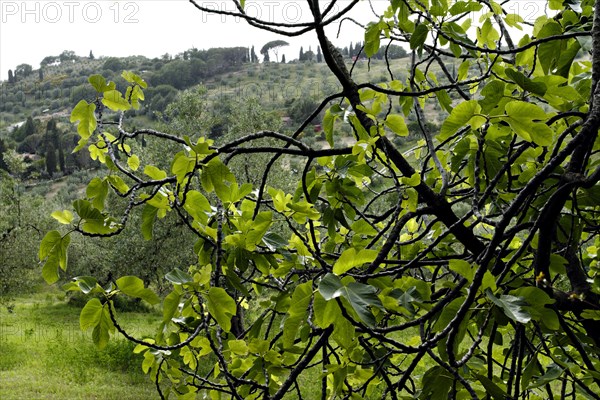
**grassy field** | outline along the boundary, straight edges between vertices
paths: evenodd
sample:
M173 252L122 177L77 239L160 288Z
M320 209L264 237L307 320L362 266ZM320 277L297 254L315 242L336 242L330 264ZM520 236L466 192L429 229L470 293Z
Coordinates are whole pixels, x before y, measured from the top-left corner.
M141 356L132 353L134 346L121 337L113 337L105 350L99 350L92 344L91 332L81 332L79 325L79 313L83 304L71 304L61 291L40 286L35 294L15 299L10 313L6 307L0 308L0 400L43 399L106 399L133 400L158 398L154 383L141 370ZM129 332L138 337L151 334L153 326L157 326L161 316L155 312L121 312L119 319ZM301 376L303 398L319 398L321 378L317 367ZM297 399L296 392L290 392L286 399ZM418 368L418 375L425 371L426 363ZM410 334L402 339L408 340ZM373 398L380 398L380 393Z
M69 305L64 295L56 290L16 299L11 313L5 308L0 309L0 400L20 399L149 399L157 397L154 385L149 378L141 372L141 356L132 354L133 345L122 338L112 339L105 350L98 350L91 341L91 332L82 332L79 327L79 312L81 307ZM139 335L152 333L150 329L161 318L156 313L122 313L121 317L132 332Z

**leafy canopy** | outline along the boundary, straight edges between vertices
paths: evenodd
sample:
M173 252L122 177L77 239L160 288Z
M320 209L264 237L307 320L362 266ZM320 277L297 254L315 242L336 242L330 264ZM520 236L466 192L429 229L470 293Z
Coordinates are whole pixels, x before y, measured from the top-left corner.
M151 374L162 397L259 399L304 398L475 399L597 397L600 392L600 271L598 257L600 91L596 87L600 73L600 36L591 27L600 24L600 8L592 1L548 1L549 13L529 22L513 11L521 2L467 1L388 1L384 12L366 25L364 53L368 58L390 43L400 43L411 50L412 58L386 64L386 77L378 82L361 81L326 36L323 26L342 19L357 2L340 11L313 0L305 2L313 24L276 24L245 15L243 2L236 1L237 14L258 28L292 36L311 30L316 34L327 66L339 81L342 91L323 99L306 121L290 134L260 129L219 146L195 132L167 133L144 129L129 132L123 122L144 98L145 82L131 71L122 74L129 87L122 89L96 75L90 78L98 97L77 104L70 119L78 124L81 148L87 146L93 159L105 165L106 177L90 182L86 198L54 216L69 229L46 234L39 251L44 277L52 283L66 267L70 235L115 236L125 229L140 229L149 240L156 220L175 213L197 241L187 244L198 255L195 265L177 265L166 277L173 289L162 299L163 320L153 338L136 338L122 329L112 303L116 295L133 296L153 303L160 300L136 278L128 275L102 286L93 277L76 277L65 288L97 295L82 310L81 327L93 330L93 340L102 347L117 330L139 345L135 351L144 353L143 370ZM176 146L168 168L147 164L142 150L135 154L129 143L140 137ZM238 156L269 155L256 183L245 182L243 170L230 167ZM324 109L323 129L329 146L309 144L301 135L311 120ZM285 170L297 188L289 192L268 184L275 165ZM123 213L104 207L107 197L118 196L124 202ZM141 226L129 226L130 213L142 212ZM222 12L193 3L202 12ZM420 137L409 143L408 134Z

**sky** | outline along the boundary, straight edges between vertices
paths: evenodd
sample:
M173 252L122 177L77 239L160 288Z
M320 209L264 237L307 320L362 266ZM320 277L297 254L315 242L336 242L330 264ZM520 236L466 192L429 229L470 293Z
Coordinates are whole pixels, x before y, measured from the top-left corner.
M269 41L279 39L288 41L291 45L279 51L290 60L298 57L300 46L306 51L310 45L316 53L317 38L313 32L294 38L287 38L253 28L241 19L205 13L196 9L186 0L102 0L88 1L66 0L0 0L0 78L5 81L8 77L8 70L24 63L32 65L34 70L39 68L40 61L47 56L57 56L65 50L71 50L80 56L87 56L91 50L95 57L142 55L152 58L168 53L174 55L190 48L206 49L212 47L255 46L257 54L262 46ZM304 0L246 0L246 9L249 15L272 21L282 21L290 23L306 21L310 16ZM342 24L341 38L336 40L338 25L331 27L328 33L334 44L342 47L363 39L363 30L351 23ZM351 16L364 23L377 19L370 10L369 4L363 0ZM229 0L197 1L204 6L216 9L233 11L233 6ZM374 0L374 8L384 9L388 1ZM349 4L350 0L338 0L337 10ZM322 1L323 7L330 1Z

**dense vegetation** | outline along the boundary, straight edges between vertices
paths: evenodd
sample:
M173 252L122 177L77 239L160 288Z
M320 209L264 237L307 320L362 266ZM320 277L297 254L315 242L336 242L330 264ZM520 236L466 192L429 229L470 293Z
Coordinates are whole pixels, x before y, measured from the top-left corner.
M20 114L5 114L5 121L22 122L17 128L5 123L0 130L0 210L4 216L0 221L0 252L3 261L0 265L0 301L10 305L12 295L31 290L30 279L36 280L36 249L43 235L51 226L50 211L68 207L98 173L98 164L91 159L86 147L73 154L79 139L76 127L69 123L68 115L74 99L70 93L91 92L85 84L80 87L71 87L58 91L59 99L49 95L55 90L43 91L37 96L27 96ZM141 109L128 115L130 126L143 125L172 132L183 131L207 132L210 137L221 142L263 127L287 130L304 119L315 109L317 96L337 90L333 77L323 76L324 64L297 61L286 64L245 63L237 72L218 73L205 80L203 84L181 91L163 84L145 90L146 102ZM162 278L168 269L163 259L169 258L182 233L174 229L175 222L166 219L155 243L148 243L138 234L127 232L127 239L105 243L94 239L73 239L70 256L71 275L96 275L106 278L110 270L118 266L119 273L135 273L160 288ZM95 65L100 69L109 66L142 68L141 57L95 59L83 58L65 51L64 65L53 65L60 57L49 57L42 65L45 80L53 82L72 68L84 70ZM20 78L17 85L11 86L4 82L2 94L8 96L17 89L35 84L39 74L34 70L29 76ZM362 76L382 79L384 65L375 63L368 67L365 63L356 69ZM317 115L304 136L311 144L323 141L322 133L314 131L322 119ZM150 142L142 144L147 155L160 162L160 150ZM203 52L192 49L172 58L184 60L197 53L206 54L219 53L220 49ZM180 257L172 262L189 262L189 255L178 253ZM40 112L55 101L60 105L45 113ZM121 77L105 69L105 74L121 82ZM152 69L144 74L152 77Z
M118 332L137 345L135 352L143 354L142 369L154 379L160 398L426 398L600 398L600 285L597 261L600 106L600 8L592 1L548 1L549 13L529 22L494 2L390 1L387 11L365 26L365 43L357 56L333 47L323 28L344 18L349 9L338 11L315 0L305 1L314 24L275 24L246 16L243 1L234 0L239 16L257 27L291 37L312 29L318 38L322 67L337 80L331 91L285 104L299 116L285 120L255 100L206 102L208 86L186 91L158 115L154 129L140 128L135 119L151 86L136 72L89 76L90 97L78 100L69 117L76 125L79 149L87 148L91 158L105 168L86 185L82 198L51 214L64 227L45 234L38 253L44 279L52 284L71 273L72 253L86 254L89 245L76 246L81 238L105 247L99 262L130 256L134 247L143 258L165 248L154 260L166 264L153 280L145 278L146 269L131 272L112 267L74 278L64 289L91 295L81 312L80 323L100 348ZM128 333L115 304L124 297L161 305L162 317L155 335L148 337ZM361 54L375 58L387 41L411 48L411 57L399 62L383 56L383 78L360 73ZM45 150L61 145L46 125ZM7 169L18 168L19 157L7 157ZM219 12L192 1L193 6L204 12ZM321 128L325 142L314 136ZM273 93L274 103L286 94ZM177 232L176 243L165 242Z

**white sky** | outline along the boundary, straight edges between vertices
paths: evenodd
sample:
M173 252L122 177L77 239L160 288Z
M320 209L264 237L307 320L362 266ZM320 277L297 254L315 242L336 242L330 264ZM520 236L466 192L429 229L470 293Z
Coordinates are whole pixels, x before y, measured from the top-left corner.
M254 46L260 58L259 50L266 42L277 39L287 40L291 46L281 49L279 57L285 53L287 61L298 57L300 46L306 51L310 45L316 53L317 40L312 32L297 38L287 38L253 28L243 21L234 18L206 14L196 9L187 0L97 0L93 1L61 0L0 0L0 79L7 80L9 68L14 70L18 64L27 63L38 69L40 61L47 56L56 56L65 50L71 50L80 56L87 56L92 49L94 56L119 56L142 55L152 58L168 53L173 55L193 47L204 49L213 47ZM297 22L306 20L309 16L305 0L246 0L246 9L250 15L273 21ZM340 40L335 40L337 25L329 32L332 42L342 47L363 39L361 30L350 23L344 23ZM365 23L376 19L371 12L367 2L362 2L351 16ZM197 1L204 6L233 11L231 1L221 0L208 1ZM375 0L375 7L383 8L389 1ZM340 0L338 9L348 4L350 0ZM330 1L323 1L323 7Z

